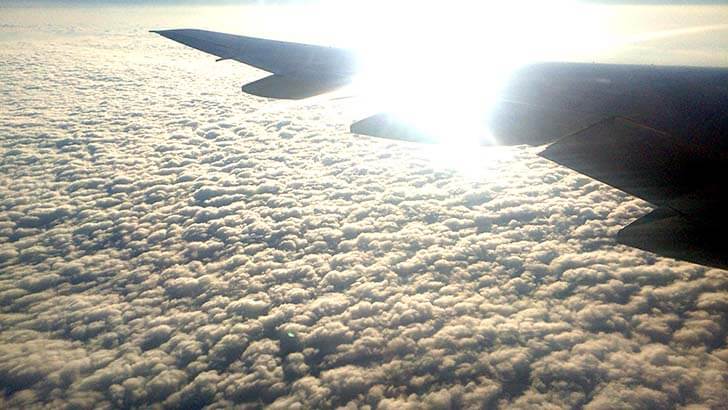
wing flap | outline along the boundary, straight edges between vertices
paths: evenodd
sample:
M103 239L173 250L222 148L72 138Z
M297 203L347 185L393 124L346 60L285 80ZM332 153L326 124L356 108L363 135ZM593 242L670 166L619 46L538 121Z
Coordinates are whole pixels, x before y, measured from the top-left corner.
M697 219L704 222L699 223L669 208L664 207L657 209L622 229L617 236L617 242L661 255L728 270L728 242L724 241L725 223L725 217L720 213L708 213L700 215Z
M594 123L603 117L595 114L548 108L508 101L500 101L488 113L480 137L481 145L518 145L525 144L536 146L552 142L565 135L582 129ZM419 126L417 121L405 121L390 113L380 113L354 123L351 127L351 132L357 134L412 142L429 143L442 143L451 138L457 138L459 135L437 135Z
M705 157L702 152L680 142L667 134L620 117L612 117L578 132L567 136L546 148L540 155L548 159L657 205L668 205L673 201L687 196L716 178L718 165L712 158Z
M410 142L427 143L434 143L438 142L436 136L405 121L390 113L379 113L355 122L350 126L350 132L356 134Z
M334 90L345 84L343 81L336 79L326 80L295 77L289 77L278 75L272 75L243 86L241 91L254 95L267 98L286 99L298 100L326 93Z
M536 146L553 142L564 136L581 130L601 120L603 115L564 109L553 108L546 106L540 106L510 101L501 101L492 108L488 116L487 127L488 131L499 145L520 145L524 144Z

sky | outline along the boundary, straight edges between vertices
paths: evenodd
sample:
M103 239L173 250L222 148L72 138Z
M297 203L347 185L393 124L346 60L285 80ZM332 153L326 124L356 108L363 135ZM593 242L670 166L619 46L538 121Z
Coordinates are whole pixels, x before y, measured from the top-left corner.
M705 66L728 66L728 47L724 39L728 36L728 8L717 5L682 6L678 5L615 5L567 0L544 2L521 0L509 2L481 2L453 1L445 8L436 2L428 2L371 0L367 2L324 0L306 4L254 6L227 4L217 6L174 4L148 2L138 6L127 6L122 3L95 2L93 8L84 2L58 3L23 3L21 8L11 2L1 5L6 23L0 34L0 40L15 35L41 37L84 33L92 30L109 32L135 30L139 35L151 29L192 27L269 38L351 48L402 49L425 55L433 61L438 60L437 51L426 47L427 41L454 44L458 52L475 56L539 60ZM25 28L45 26L53 30L24 30L18 22ZM408 28L401 30L405 20ZM521 55L506 55L515 51Z
M311 26L276 28L276 22L291 22L301 9L219 8L114 7L101 9L11 8L0 13L0 219L0 408L206 407L347 408L720 408L728 399L728 272L664 258L615 243L615 232L653 209L649 204L536 156L538 148L488 148L449 154L445 148L380 140L348 134L348 125L360 115L356 102L325 97L299 102L269 101L240 93L240 86L265 74L231 61L223 62L146 32L150 27L181 25L288 36L315 37L337 25L310 34ZM603 50L597 59L716 65L727 62L720 30L674 34L680 28L719 25L726 8L612 8L621 33L664 33L620 50Z

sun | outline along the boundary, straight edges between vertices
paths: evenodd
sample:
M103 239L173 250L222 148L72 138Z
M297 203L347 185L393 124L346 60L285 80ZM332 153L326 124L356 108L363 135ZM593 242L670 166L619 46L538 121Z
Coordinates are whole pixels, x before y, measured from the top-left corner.
M526 63L569 57L577 60L579 52L602 45L597 17L593 10L573 1L521 1L477 2L468 1L426 2L403 1L387 2L374 0L365 4L351 2L325 3L322 20L344 22L344 26L337 26L338 39L356 51L360 69L350 88L357 97L360 112L387 112L404 123L411 124L435 138L439 146L432 151L433 161L473 170L481 161L471 154L484 142L495 141L487 126L488 110L500 99L500 92L514 69Z

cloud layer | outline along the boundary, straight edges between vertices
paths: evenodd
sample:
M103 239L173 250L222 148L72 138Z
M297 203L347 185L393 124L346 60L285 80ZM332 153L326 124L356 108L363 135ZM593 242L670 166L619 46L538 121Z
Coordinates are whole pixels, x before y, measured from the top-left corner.
M615 244L613 236L624 225L649 211L647 204L516 148L494 157L485 148L476 179L432 162L424 147L348 135L348 108L336 102L273 103L241 94L238 86L260 74L234 63L215 63L201 54L150 35L122 32L57 38L54 42L6 41L0 49L0 285L0 407L216 407L244 405L278 408L474 408L515 406L521 408L721 408L728 399L728 354L727 341L728 279L726 272L670 260Z

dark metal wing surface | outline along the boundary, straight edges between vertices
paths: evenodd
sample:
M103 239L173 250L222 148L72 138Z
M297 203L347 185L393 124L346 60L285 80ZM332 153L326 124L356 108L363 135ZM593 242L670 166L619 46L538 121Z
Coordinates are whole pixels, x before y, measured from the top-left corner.
M286 99L301 99L331 91L347 83L356 68L356 62L353 53L347 50L329 47L264 39L193 29L176 29L174 30L158 30L153 32L180 43L218 57L222 60L235 60L274 74L274 75L243 86L243 91L259 96Z

